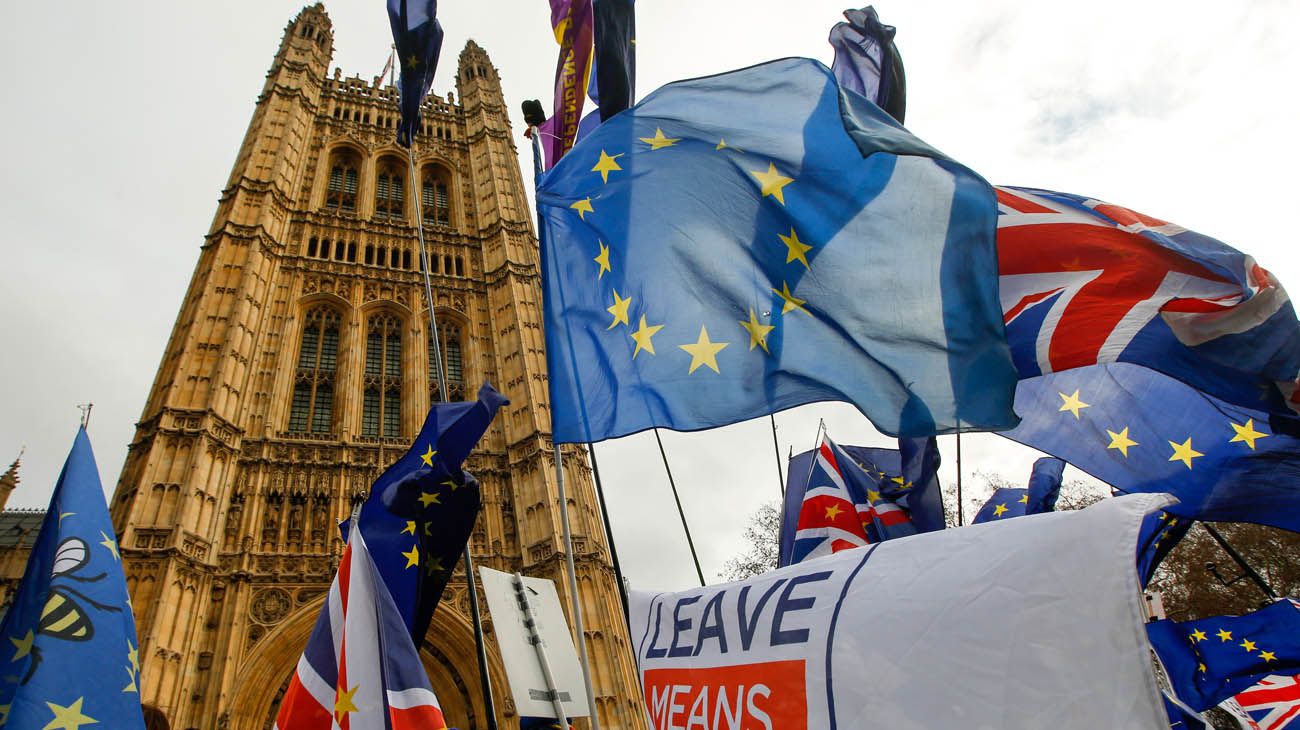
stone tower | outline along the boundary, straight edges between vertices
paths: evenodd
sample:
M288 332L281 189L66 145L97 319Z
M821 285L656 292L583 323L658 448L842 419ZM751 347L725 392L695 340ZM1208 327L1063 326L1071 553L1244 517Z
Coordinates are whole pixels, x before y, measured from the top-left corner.
M372 479L407 448L431 402L444 399L431 375L432 347L441 347L449 377L447 400L464 399L486 379L512 399L466 466L483 484L483 509L470 542L478 564L554 579L563 597L567 593L551 448L537 246L497 73L486 53L471 41L459 55L456 95L425 101L413 183L406 152L393 144L398 116L395 88L330 72L332 24L320 4L304 9L286 28L214 218L134 438L111 506L138 621L145 711L159 728L261 730L269 724L322 603L342 549L336 526L366 494ZM641 728L646 721L587 463L576 449L565 460L587 645L603 728ZM484 728L486 712L495 713L505 728L518 721L488 620L486 624L496 707L482 704L463 570L459 566L421 648L436 693L455 728ZM431 341L415 224L416 204L422 207L441 342Z

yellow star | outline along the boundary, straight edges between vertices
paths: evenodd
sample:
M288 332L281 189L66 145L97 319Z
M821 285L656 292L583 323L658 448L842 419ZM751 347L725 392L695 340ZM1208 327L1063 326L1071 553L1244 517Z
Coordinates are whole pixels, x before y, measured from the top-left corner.
M0 726L3 726L7 722L9 714L11 710L11 704L4 705L0 705Z
M420 64L419 58L413 53L407 57L408 66L414 67L418 67Z
M1027 504L1029 498L1027 493L1020 497L1020 499L1016 501L1021 504Z
M830 520L834 520L837 516L843 512L842 508L837 505L832 505L832 506L825 508L825 519Z
M1228 641L1232 639L1232 632L1221 629L1215 634L1220 638L1221 643Z
M646 138L640 138L640 141L644 142L650 145L652 151L672 146L681 140L678 138L666 138L660 128L656 128L656 132L654 137Z
M1276 657L1275 653L1267 651L1260 651L1259 658L1263 659L1266 663L1273 661L1277 658Z
M702 325L699 337L695 343L679 345L679 348L691 354L692 358L689 369L687 374L693 374L702 364L708 367L716 373L720 373L716 359L716 355L730 344L726 342L710 342L706 328Z
M787 246L787 256L786 263L797 261L801 262L806 268L810 268L809 263L805 255L808 251L812 250L813 246L805 244L800 241L795 230L791 227L789 237L778 234L779 239Z
M728 148L725 138L720 138L720 140L714 148L719 151Z
M739 321L739 324L748 332L750 337L749 350L752 351L756 345L762 347L763 351L771 354L765 341L768 335L776 326L762 324L757 320L755 310L750 308L748 321Z
M1202 673L1206 672L1207 668L1205 664L1203 663L1198 663L1198 671Z
M447 480L440 484L446 486L450 488L452 492L455 492L461 485L452 480Z
M53 719L41 730L78 730L82 725L99 723L95 719L81 713L84 697L80 697L67 707L50 702L45 703L53 714Z
M413 535L416 534L416 521L407 521L405 527L400 534L409 534Z
M762 196L773 196L784 207L783 188L794 181L793 179L782 175L777 171L773 163L769 163L769 169L765 172L749 171L760 183Z
M116 560L120 561L120 556L116 541L109 537L106 533L101 530L101 536L105 539L99 542L99 543L108 549L113 555Z
M427 560L425 565L426 573L431 576L445 571L440 558L435 558L430 560Z
M577 201L569 206L572 209L578 211L581 220L585 220L585 213L590 212L594 212L590 197L588 197L581 200Z
M62 520L67 517L73 516L78 513L72 512L64 512L59 514L59 524L61 525Z
M592 260L599 264L598 280L603 277L603 274L611 271L610 256L610 248L602 242L598 241L600 254Z
M420 457L425 466L433 467L433 457L438 453L432 447L431 445L427 445L427 449L425 453L420 455Z
M877 502L882 498L879 492L872 490L868 490L867 494L868 502L873 504Z
M636 344L633 356L634 359L644 349L652 355L656 354L653 346L652 337L662 329L663 325L648 326L645 315L640 316L639 328L630 335Z
M995 508L993 517L1001 517L1009 509L1003 504L998 504Z
M1253 425L1253 419L1248 419L1244 425L1240 425L1230 422L1231 427L1233 428L1236 434L1229 442L1243 442L1247 444L1251 450L1255 450L1255 441L1261 438L1266 438L1268 434L1256 431Z
M128 658L134 671L139 672L138 648L133 646L129 640L128 645L129 649L128 654Z
M1256 643L1248 639L1244 639L1240 646L1250 652L1254 651L1256 648Z
M11 636L9 639L14 645L16 649L13 659L11 661L16 662L30 654L34 639L34 632L29 629L24 637L20 638Z
M1198 642L1205 641L1207 637L1203 630L1197 629L1189 636L1193 642Z
M127 672L129 680L128 685L122 689L122 692L138 693L138 689L136 681L137 674L129 665L122 668Z
M345 690L342 688L336 688L336 700L334 706L334 711L338 724L342 724L345 715L349 713L358 712L359 710L355 703L353 698L359 688L359 683L350 690Z
M619 324L629 325L628 314L629 307L632 300L631 296L624 298L620 296L617 290L613 290L614 300L614 304L606 309L614 318L607 329L612 329Z
M423 492L418 499L423 507L427 507L432 504L440 504L440 497L437 493Z
M1127 451L1129 447L1139 445L1139 443L1129 437L1129 429L1127 426L1119 432L1114 432L1107 429L1107 432L1111 438L1111 441L1107 448L1120 450L1123 455L1127 458Z
M423 531L425 536L431 536L431 530L432 522L423 522Z
M1173 454L1168 461L1182 461L1189 470L1192 469L1192 459L1203 456L1203 454L1192 449L1192 439L1189 437L1184 443L1180 444L1170 441L1169 444L1173 449Z
M1058 393L1064 402L1058 410L1060 412L1071 412L1078 420L1080 409L1090 407L1079 398L1079 389L1076 389L1073 394L1068 396L1063 393Z
M403 557L407 558L407 562L404 568L408 568L419 565L418 545L413 545L410 551L401 553Z
M783 282L783 287L781 291L772 288L771 291L781 297L783 301L782 314L788 313L793 310L797 309L807 314L812 315L802 306L807 300L800 299L793 295L789 290L787 282Z
M607 183L609 171L622 171L616 160L624 154L610 156L602 148L598 162L592 169L593 172L598 172L601 174L603 183Z

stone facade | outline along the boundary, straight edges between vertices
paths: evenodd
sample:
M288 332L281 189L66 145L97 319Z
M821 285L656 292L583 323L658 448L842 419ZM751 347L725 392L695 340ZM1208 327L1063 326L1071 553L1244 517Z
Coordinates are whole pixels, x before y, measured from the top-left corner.
M416 186L404 151L393 143L398 115L395 88L331 73L332 23L320 4L304 9L286 28L198 261L111 503L139 629L143 700L158 727L202 730L267 728L319 610L343 548L335 525L364 497L372 480L408 446L438 390L430 375L432 350L413 206L421 204L451 400L471 396L487 380L512 399L466 466L483 484L483 509L470 542L477 564L553 579L568 607L551 442L537 246L498 75L486 53L471 40L459 55L455 95L427 100L415 148ZM579 450L566 450L565 466L579 583L600 717L605 728L641 728L645 721L627 634L586 460ZM486 713L495 713L504 729L518 721L487 620L494 708L482 704L463 571L459 566L421 648L435 689L454 728L485 728Z

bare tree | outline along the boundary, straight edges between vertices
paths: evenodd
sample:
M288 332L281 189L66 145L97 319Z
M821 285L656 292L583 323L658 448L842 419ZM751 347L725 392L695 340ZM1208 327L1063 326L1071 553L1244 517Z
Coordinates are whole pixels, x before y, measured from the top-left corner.
M743 536L750 546L745 552L729 559L724 565L719 577L727 581L742 580L776 568L778 562L779 536L781 521L781 510L778 502L770 502L762 505L753 514Z

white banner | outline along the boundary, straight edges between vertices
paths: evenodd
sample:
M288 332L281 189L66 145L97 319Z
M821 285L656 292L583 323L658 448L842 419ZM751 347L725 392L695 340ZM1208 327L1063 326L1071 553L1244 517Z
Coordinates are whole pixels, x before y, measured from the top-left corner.
M907 537L806 562L744 581L673 593L632 592L632 629L651 726L657 730L828 730L874 727L894 730L1125 729L1168 728L1149 653L1134 557L1141 516L1170 501L1166 496L1145 494L1105 500L1083 511L1046 514Z

